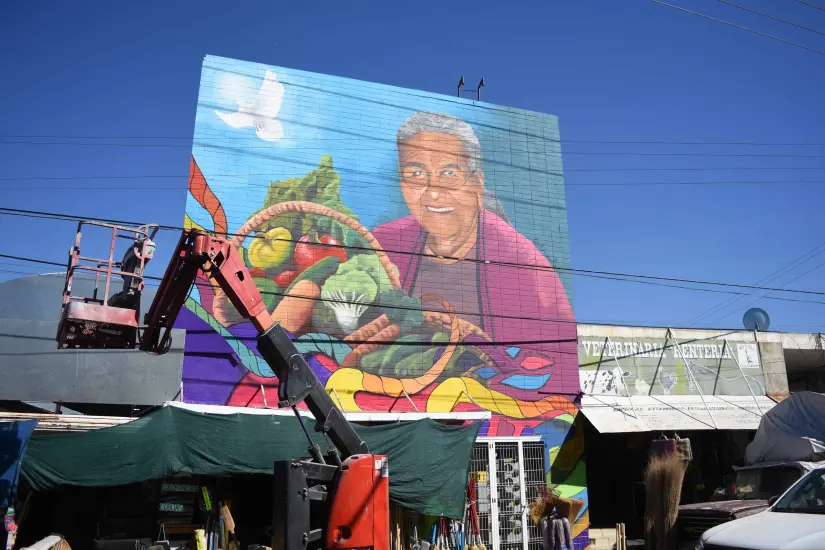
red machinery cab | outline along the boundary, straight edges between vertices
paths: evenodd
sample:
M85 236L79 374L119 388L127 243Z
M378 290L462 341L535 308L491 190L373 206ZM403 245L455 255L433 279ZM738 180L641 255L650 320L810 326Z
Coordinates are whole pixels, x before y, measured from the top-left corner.
M158 229L158 225L124 226L92 221L79 222L74 245L70 250L63 295L61 317L59 322L57 336L58 348L107 349L134 349L138 340L140 298L144 285L144 269L154 253L155 244L152 240ZM98 258L81 255L80 244L84 225L108 230L107 241L109 245L108 258ZM77 272L94 273L94 288L91 296L82 296L71 293ZM119 240L128 240L131 244L119 262L115 260L115 250ZM113 275L122 279L122 287L110 295Z
M389 550L390 544L389 537L390 529L389 506L389 479L387 456L375 455L355 455L347 458L343 463L338 483L333 494L326 534L325 549L330 550L368 549L379 550Z

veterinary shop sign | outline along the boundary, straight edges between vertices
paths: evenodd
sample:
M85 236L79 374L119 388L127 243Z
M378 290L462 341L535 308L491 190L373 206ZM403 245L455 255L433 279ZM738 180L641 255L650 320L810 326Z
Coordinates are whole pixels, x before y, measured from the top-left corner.
M581 391L586 394L627 396L632 395L737 395L744 396L765 394L758 345L754 342L736 342L713 339L681 343L671 338L609 338L588 337L579 339L578 353Z

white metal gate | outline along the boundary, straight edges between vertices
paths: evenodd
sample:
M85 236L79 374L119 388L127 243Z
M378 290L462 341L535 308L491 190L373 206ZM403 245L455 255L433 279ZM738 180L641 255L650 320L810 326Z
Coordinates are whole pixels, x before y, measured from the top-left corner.
M539 528L533 526L528 517L528 503L538 495L538 488L546 484L544 444L537 438L479 438L474 447L471 463L471 477L476 482L479 525L483 543L491 550L541 550L541 536Z

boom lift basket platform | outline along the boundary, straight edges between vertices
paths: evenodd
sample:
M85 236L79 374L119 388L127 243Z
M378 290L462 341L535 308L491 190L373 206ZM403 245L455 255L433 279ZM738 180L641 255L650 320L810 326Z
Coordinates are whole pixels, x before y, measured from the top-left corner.
M74 244L70 250L63 295L61 316L57 333L58 349L72 348L91 349L134 349L139 339L140 298L144 285L144 269L152 257L155 246L153 239L160 226L154 225L126 226L93 221L81 221L78 225ZM107 229L111 233L108 259L82 256L80 246L84 226ZM79 272L95 273L92 297L72 295L73 280ZM115 249L120 239L129 240L131 244L119 262L115 260ZM113 275L122 278L122 288L110 295Z

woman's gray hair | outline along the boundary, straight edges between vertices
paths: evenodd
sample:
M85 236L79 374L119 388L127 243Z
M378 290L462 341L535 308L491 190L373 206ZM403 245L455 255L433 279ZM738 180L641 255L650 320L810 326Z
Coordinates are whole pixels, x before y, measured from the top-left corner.
M422 132L436 133L454 136L460 139L464 147L470 172L477 173L481 170L482 160L481 148L477 137L471 126L459 118L450 115L434 112L420 111L409 117L399 128L396 139L398 145Z

